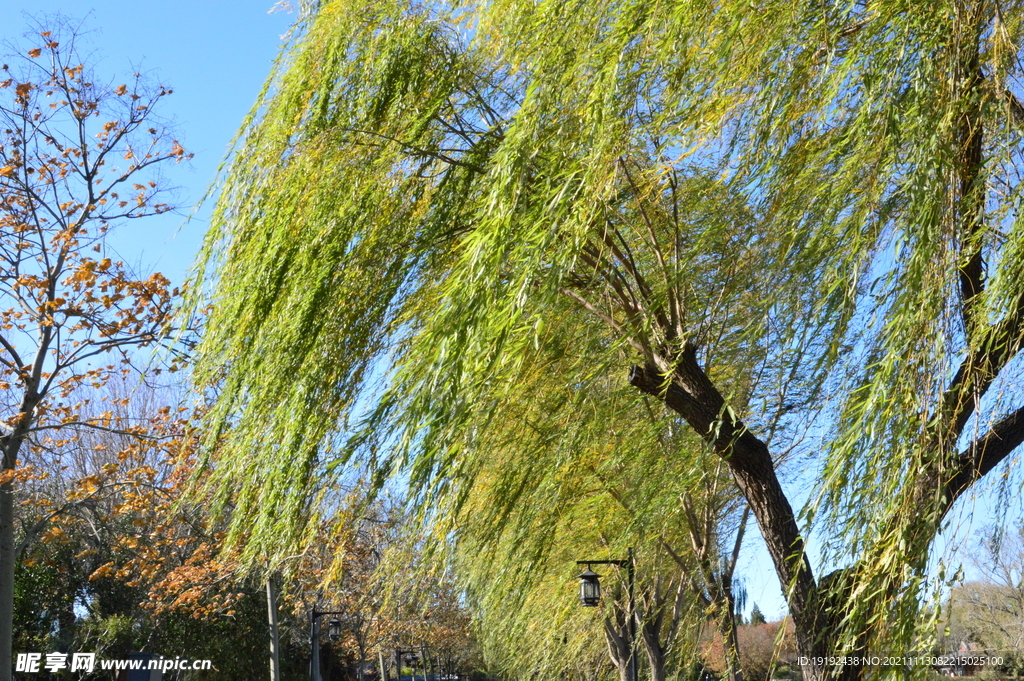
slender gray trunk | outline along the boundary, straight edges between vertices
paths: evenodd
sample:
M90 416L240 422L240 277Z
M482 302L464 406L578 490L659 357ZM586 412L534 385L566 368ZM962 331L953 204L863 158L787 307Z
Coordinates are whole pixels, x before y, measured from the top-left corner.
M270 635L270 647L271 681L281 681L279 651L279 634L276 603L276 591L273 576L268 576L266 586Z
M728 681L743 681L740 663L740 657L736 623L734 616L726 618L722 624L720 633L723 640L723 645L724 655L727 667L727 673Z
M666 681L667 677L666 666L666 656L664 648L656 641L652 641L645 627L644 634L644 642L650 670L651 677L651 681Z
M619 681L632 681L632 665L635 658L632 654L630 643L630 632L628 618L623 617L621 612L616 611L616 617L606 617L604 627L610 658L618 671Z
M13 622L15 549L13 482L6 482L0 486L0 681L11 681L13 672L12 642L13 638Z

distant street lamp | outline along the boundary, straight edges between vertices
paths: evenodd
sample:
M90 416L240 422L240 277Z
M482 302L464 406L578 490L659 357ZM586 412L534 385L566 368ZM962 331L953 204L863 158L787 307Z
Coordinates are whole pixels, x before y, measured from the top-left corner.
M626 560L582 560L576 561L577 565L585 565L586 569L576 577L580 580L580 599L583 607L596 607L600 601L600 576L591 569L591 565L612 565L626 568L629 604L628 609L628 641L630 652L628 674L629 681L638 681L638 656L636 646L636 624L634 590L634 575L635 567L634 562L633 549L629 547Z
M420 660L417 650L409 649L395 649L396 657L398 668L398 678L401 679L401 668L403 663L408 665L412 670L412 677L413 681L416 679L415 668ZM423 676L426 681L426 672L424 667ZM421 651L424 652L424 659L426 658L425 651L421 647Z
M310 670L310 681L321 681L319 662L319 618L325 615L332 615L332 619L328 623L328 636L331 641L337 641L341 634L341 622L337 616L346 613L339 611L320 611L314 606L310 614L310 649L311 653Z

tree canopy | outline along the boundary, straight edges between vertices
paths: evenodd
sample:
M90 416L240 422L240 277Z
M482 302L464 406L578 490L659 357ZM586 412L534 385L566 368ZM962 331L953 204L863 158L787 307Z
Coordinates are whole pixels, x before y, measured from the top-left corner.
M101 80L83 57L76 27L56 18L49 27L38 26L29 46L6 56L0 71L0 384L3 414L0 424L0 680L11 680L15 565L22 550L49 521L26 523L20 538L14 501L18 485L33 478L32 464L59 459L63 447L90 430L145 434L138 423L123 428L108 411L92 409L75 398L80 389L133 373L134 352L159 344L171 328L171 311L178 292L161 273L146 275L107 254L105 238L121 223L173 210L158 169L191 158L156 114L171 89L149 83L139 72L118 83ZM84 496L92 493L102 482L88 476L81 482Z
M912 644L930 544L954 500L1010 455L1024 437L1016 361L1024 331L1024 263L1019 215L1021 8L987 1L837 3L660 1L427 3L335 1L320 2L300 21L244 127L221 189L195 291L215 305L205 330L197 378L219 390L208 439L210 483L252 562L298 541L332 508L331 491L355 467L406 480L424 509L460 490L491 453L487 439L505 431L509 447L532 441L531 424L504 399L539 380L571 401L610 397L627 385L663 404L693 435L666 455L668 481L717 456L726 464L760 528L793 613L798 648L804 656ZM799 461L819 490L801 527L781 482L787 460ZM562 441L577 415L571 410L533 416ZM826 541L823 565L812 566L803 546L812 519ZM587 446L616 440L596 419L587 423ZM537 360L553 344L565 348L556 372ZM808 678L854 673L809 665Z

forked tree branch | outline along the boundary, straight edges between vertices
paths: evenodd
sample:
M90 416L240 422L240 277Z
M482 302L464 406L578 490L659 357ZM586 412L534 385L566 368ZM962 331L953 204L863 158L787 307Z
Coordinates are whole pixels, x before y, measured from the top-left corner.
M939 417L949 424L948 430L939 436L954 440L959 437L970 418L974 414L978 402L987 391L999 373L1020 349L1024 330L1024 292L1020 292L1009 313L999 322L990 326L984 331L979 343L969 351L944 394L939 410Z
M945 514L957 499L975 482L983 477L1004 460L1019 446L1024 442L1024 407L1020 407L996 423L987 433L976 440L956 458L957 471L946 484L941 516Z

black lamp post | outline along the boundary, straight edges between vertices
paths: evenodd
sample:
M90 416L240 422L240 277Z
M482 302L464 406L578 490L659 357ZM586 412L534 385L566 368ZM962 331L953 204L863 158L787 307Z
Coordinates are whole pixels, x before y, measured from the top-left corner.
M326 615L333 615L328 624L328 635L331 641L337 641L341 634L341 622L337 616L344 613L340 611L320 611L314 606L310 614L310 648L311 652L310 671L310 681L321 681L319 665L319 617Z
M408 649L410 650L396 649L396 657L398 668L398 675L400 681L401 677L401 668L403 663L408 664L413 671L412 677L414 681L416 680L415 667L419 661L419 657L416 650Z
M591 570L591 565L612 565L626 568L629 605L628 615L629 619L628 633L630 652L628 675L629 681L638 681L638 656L636 646L636 625L634 591L634 562L633 549L629 547L626 560L585 560L577 561L577 565L585 565L586 569L576 577L580 580L580 599L583 607L596 607L600 601L600 588L599 575Z

